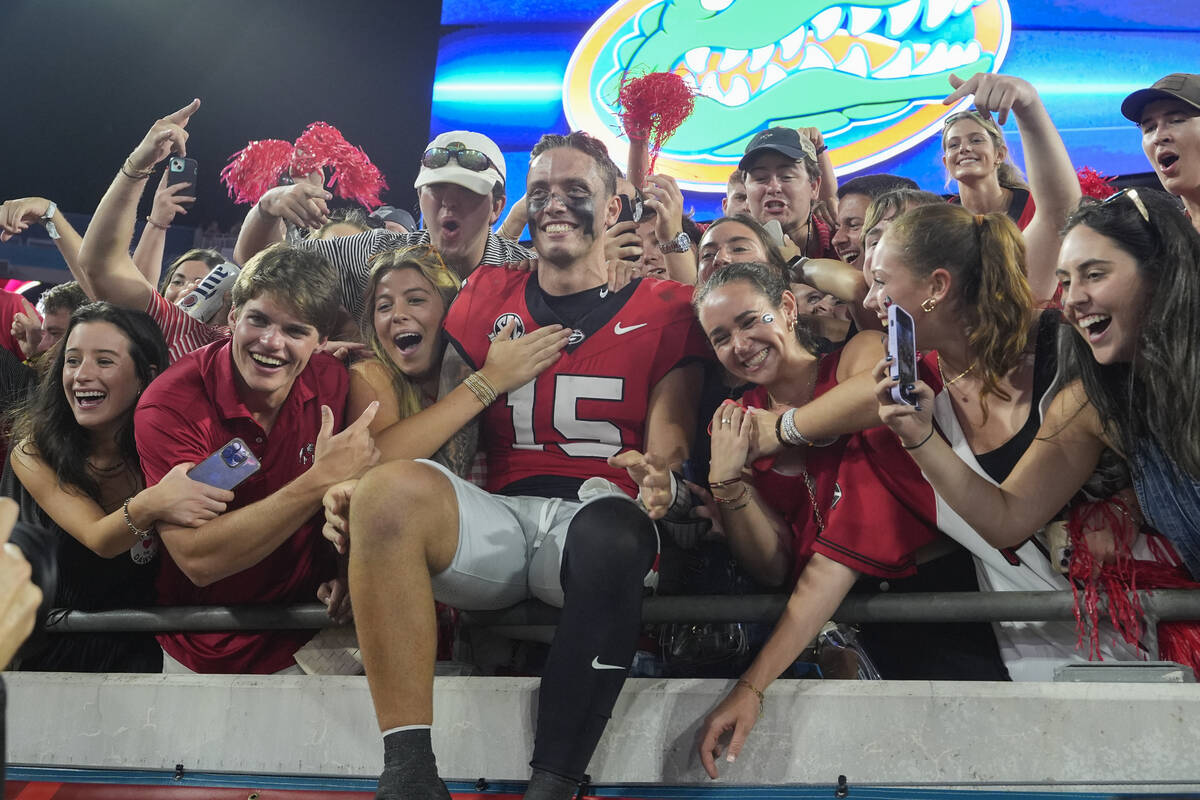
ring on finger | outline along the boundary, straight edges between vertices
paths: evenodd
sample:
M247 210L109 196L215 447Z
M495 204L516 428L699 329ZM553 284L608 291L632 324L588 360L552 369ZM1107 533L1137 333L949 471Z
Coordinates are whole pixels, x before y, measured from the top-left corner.
M731 418L724 417L721 421L723 425L727 425L731 424Z

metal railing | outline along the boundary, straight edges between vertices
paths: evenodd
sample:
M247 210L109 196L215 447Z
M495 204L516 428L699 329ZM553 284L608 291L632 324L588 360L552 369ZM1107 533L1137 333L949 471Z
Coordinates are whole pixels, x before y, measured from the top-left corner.
M1076 601L1070 591L1040 592L976 592L849 595L833 615L834 620L847 623L918 622L1074 621ZM299 629L318 629L334 625L322 605L317 603L287 606L169 607L92 612L76 611L52 611L46 630L58 633L216 631ZM643 602L643 621L648 624L676 623L774 622L787 604L788 595L754 595L654 596ZM1177 620L1200 620L1200 591L1174 589L1139 593L1146 623ZM499 611L475 611L462 613L463 624L495 627L556 625L560 610L533 600ZM1107 599L1101 598L1100 617L1107 617Z

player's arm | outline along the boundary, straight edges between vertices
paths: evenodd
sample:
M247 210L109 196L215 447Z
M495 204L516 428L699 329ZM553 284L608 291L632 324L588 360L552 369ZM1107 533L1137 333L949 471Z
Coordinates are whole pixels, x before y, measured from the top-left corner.
M700 395L704 372L700 364L694 363L672 369L652 389L648 405L645 442L645 452L656 457L672 469L678 470L690 454L691 438L696 428L696 398Z

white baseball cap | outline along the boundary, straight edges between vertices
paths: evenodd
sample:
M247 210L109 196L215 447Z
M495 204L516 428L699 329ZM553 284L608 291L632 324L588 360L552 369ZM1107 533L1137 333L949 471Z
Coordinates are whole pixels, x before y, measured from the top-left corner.
M506 167L504 158L498 146L488 137L479 133L467 131L451 131L439 135L428 145L422 159L422 165L414 185L418 189L431 183L452 183L463 187L477 194L484 195L490 194L496 182L505 183ZM483 169L471 169L462 162L470 160L480 161L477 156L467 157L473 153L479 153L486 157L486 163L482 163ZM461 158L456 154L466 152ZM431 162L439 166L428 166Z

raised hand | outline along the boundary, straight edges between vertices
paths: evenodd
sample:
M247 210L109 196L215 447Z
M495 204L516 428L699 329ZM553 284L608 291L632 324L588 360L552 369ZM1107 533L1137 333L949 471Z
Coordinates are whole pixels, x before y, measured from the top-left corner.
M918 400L915 406L896 402L891 393L892 388L898 385L889 373L890 356L878 362L874 371L874 376L877 380L876 397L880 405L879 417L897 436L905 447L914 448L927 439L933 428L932 411L934 395L932 390L925 382L918 380L912 386L912 390Z
M322 423L316 441L314 462L311 469L318 470L321 477L333 483L337 483L358 477L370 467L378 462L381 454L368 430L380 406L377 400L367 406L359 417L339 433L333 434L334 417L330 407L321 405Z
M168 173L164 171L154 196L152 209L149 215L150 221L158 227L163 228L170 225L177 214L187 215L187 207L194 203L196 198L188 191L192 188L190 183L184 182L167 186Z
M128 158L128 163L134 170L143 172L152 168L168 155L173 152L181 156L186 156L186 146L188 135L186 127L191 117L200 107L200 99L194 99L184 107L156 121Z
M1040 102L1037 92L1029 82L1015 76L990 73L977 73L965 81L952 74L948 79L954 91L943 100L943 105L949 106L970 95L974 95L974 103L976 110L982 114L997 113L997 123L1002 125L1006 123L1010 110L1018 114L1033 105Z
M234 498L234 492L208 485L191 479L187 473L195 464L182 463L175 466L154 486L144 491L153 494L153 514L158 521L180 526L197 527L223 513Z
M732 763L740 755L749 734L758 720L761 708L757 696L739 683L705 719L700 729L698 750L703 767L710 778L715 779L719 777L715 762L726 748L721 741L727 733L729 738L726 761Z
M300 228L316 228L328 222L329 214L328 201L332 199L332 194L321 185L305 181L298 181L292 185L275 187L267 191L258 202L259 210L269 216L277 219L281 218Z
M644 198L644 205L655 212L655 235L659 243L666 243L683 231L682 223L683 209L683 196L674 178L664 174L653 174L648 176L642 190Z
M484 366L480 371L497 393L501 394L523 386L538 375L558 359L572 332L560 325L548 325L514 339L515 319L509 321L496 336L490 345Z
M16 312L13 317L10 333L17 342L26 360L41 352L42 332L40 323L22 312Z
M45 198L37 197L28 197L9 200L0 205L0 242L6 242L14 236L23 232L32 224L39 221L49 209L50 201Z

